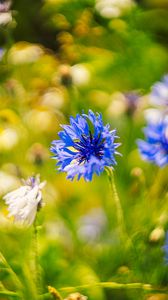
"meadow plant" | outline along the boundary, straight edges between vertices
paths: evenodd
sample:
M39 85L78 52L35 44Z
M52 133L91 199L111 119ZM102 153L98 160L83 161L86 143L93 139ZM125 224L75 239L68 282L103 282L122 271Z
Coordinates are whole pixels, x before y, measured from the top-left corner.
M115 155L121 154L117 150L120 144L116 142L117 137L116 130L110 130L110 124L104 125L102 115L89 110L88 114L79 114L74 118L70 116L70 125L60 125L64 129L58 133L60 139L52 141L51 151L54 155L53 157L57 162L58 171L67 173L67 179L73 180L76 176L78 181L82 176L85 181L92 181L94 174L100 175L105 170L108 176L113 199L116 206L116 213L118 224L120 241L128 242L134 252L135 248L127 233L122 206L117 191L114 179L114 167L116 163ZM95 287L99 287L115 289L139 289L145 292L154 292L153 286L142 283L128 283L106 282L92 283L81 286L77 286L73 288L59 288L58 290L54 287L48 285L48 292L44 294L41 288L41 275L39 267L38 239L37 232L36 214L43 205L42 192L45 182L40 182L40 175L29 177L27 180L23 181L23 185L19 188L7 194L3 197L8 207L9 213L9 217L14 217L14 222L26 226L34 225L35 259L35 282L37 290L37 299L50 299L51 295L55 299L63 300L61 293L65 290L71 294L65 299L80 300L88 298L79 293L80 289L87 289ZM138 142L139 148L143 158L161 167L168 163L168 140L167 136L168 128L168 119L164 118L161 122L148 124L147 128L145 129L146 141L140 140ZM167 237L164 248L165 254L165 260L167 264ZM16 296L22 299L23 294L11 292ZM9 267L13 276L18 280L13 270ZM5 294L10 297L10 291ZM2 260L5 261L5 259L1 253Z
M70 125L61 125L64 130L58 133L60 140L54 140L52 143L51 150L54 154L53 158L57 160L58 171L67 172L67 179L73 180L76 175L78 180L82 177L87 181L91 181L94 173L100 175L105 169L107 173L115 202L117 211L118 225L122 236L125 231L125 228L123 214L121 205L116 188L114 180L113 169L117 162L116 163L115 155L122 155L116 150L121 144L114 141L119 137L116 134L116 129L110 131L110 124L104 125L102 115L89 110L88 114L77 115L76 118L70 117Z

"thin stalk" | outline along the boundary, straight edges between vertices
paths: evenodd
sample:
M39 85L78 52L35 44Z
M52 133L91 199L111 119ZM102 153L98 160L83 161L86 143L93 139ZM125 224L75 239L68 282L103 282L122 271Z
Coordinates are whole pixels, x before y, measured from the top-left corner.
M115 203L116 208L117 220L118 226L120 233L121 237L127 235L123 212L119 196L118 195L116 187L115 182L113 171L111 168L106 168L107 173L109 182L112 195L113 198Z
M42 287L41 278L41 274L39 266L39 259L38 242L38 232L37 225L37 221L36 218L33 224L34 228L34 247L35 269L35 280L38 294L41 294Z
M8 299L15 298L21 298L21 297L18 293L10 291L0 291L0 299L2 295L3 299L10 298Z
M61 293L72 293L85 290L96 287L98 287L116 290L140 290L147 294L153 293L157 293L168 294L168 288L161 288L153 287L152 285L139 282L137 283L127 283L107 282L100 282L98 283L97 283L81 285L74 287L67 287L56 289ZM39 299L43 299L40 297L44 296L47 300L47 297L50 297L52 294L49 292L50 293L46 293L43 295L39 296ZM54 298L56 299L60 299L59 296L58 298Z
M98 283L97 283L81 285L74 287L70 287L60 288L59 291L62 292L66 292L70 293L75 292L79 290L83 290L88 289L95 287L99 287L117 290L124 289L130 290L135 289L140 289L147 292L156 291L154 292L158 291L161 292L161 291L165 293L166 290L164 289L157 289L153 288L150 284L136 283L128 283L126 284L114 282L100 282ZM168 294L168 290L167 288L167 292Z
M127 232L125 224L124 216L121 204L120 199L118 195L117 190L115 183L114 174L112 169L108 167L106 169L109 181L111 191L116 207L117 220L120 236L120 237L126 244L128 248L130 247L133 251L136 263L137 262L139 262L140 257L135 246Z

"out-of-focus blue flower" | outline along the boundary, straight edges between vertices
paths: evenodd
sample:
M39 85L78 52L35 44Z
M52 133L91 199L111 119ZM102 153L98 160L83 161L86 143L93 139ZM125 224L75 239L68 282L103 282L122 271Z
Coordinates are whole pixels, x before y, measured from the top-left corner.
M156 123L149 123L145 129L144 130L145 135L146 137L146 141L140 140L138 140L139 151L144 159L149 161L152 162L160 167L162 167L168 164L168 118L165 117Z
M119 154L115 149L121 144L115 143L116 135L116 130L110 130L110 125L108 124L104 126L101 114L97 113L96 114L89 110L88 115L83 113L82 115L77 114L75 118L70 117L70 125L60 125L64 129L58 133L60 140L53 140L51 150L54 154L53 158L57 160L57 165L59 170L62 171L67 172L67 178L73 180L76 175L78 180L83 176L86 181L91 181L94 173L98 175L104 170L105 166L114 166L116 163L115 154Z
M0 48L0 61L2 59L5 52L6 51L2 48Z
M168 266L168 232L167 230L166 236L165 243L163 247L163 249L165 253L164 260L165 258L165 262Z
M79 227L78 232L79 238L86 242L93 243L99 240L99 239L105 230L105 229L107 225L107 219L104 211L100 208L95 208L91 210L90 210L87 214L80 217L79 222Z
M155 83L152 88L151 95L150 95L152 103L158 105L168 105L168 75L167 75L163 77L162 81Z

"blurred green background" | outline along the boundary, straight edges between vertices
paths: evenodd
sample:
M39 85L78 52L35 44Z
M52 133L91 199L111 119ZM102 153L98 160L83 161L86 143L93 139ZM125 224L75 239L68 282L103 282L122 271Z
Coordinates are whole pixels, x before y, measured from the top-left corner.
M48 180L43 195L46 206L38 213L40 262L42 277L43 291L47 292L47 285L59 288L103 281L115 281L120 283L143 282L159 287L166 287L168 283L168 269L164 262L162 245L168 225L167 212L167 168L160 169L141 160L136 143L137 138L143 137L142 129L145 124L144 111L151 107L149 94L151 86L168 72L168 0L123 1L97 0L16 0L11 3L3 1L0 16L0 196L20 186L20 179L37 173L41 174L41 180ZM89 108L96 112L102 112L105 123L109 122L112 128L116 128L122 144L120 151L123 157L118 157L118 164L115 170L116 183L122 204L128 234L132 240L133 248L123 243L118 235L115 205L110 193L106 174L94 178L92 182L86 184L83 180L71 182L66 179L66 175L57 172L49 150L51 141L56 138L61 124L68 123L69 116L83 111L87 112ZM0 238L0 250L25 286L25 299L36 299L32 271L33 244L32 240L33 230L17 228L7 217L7 208L1 199ZM91 300L168 299L166 295L147 295L138 290L120 290L103 289L98 287L81 291ZM13 291L17 290L11 276L0 260L0 278L2 287ZM135 97L134 105L129 101L130 97ZM61 293L65 298L68 293Z

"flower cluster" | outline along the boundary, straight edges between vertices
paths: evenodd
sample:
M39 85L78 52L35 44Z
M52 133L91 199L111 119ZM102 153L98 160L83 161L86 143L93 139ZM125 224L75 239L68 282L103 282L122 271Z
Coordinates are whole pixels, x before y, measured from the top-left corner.
M144 159L149 161L152 162L160 167L162 167L168 164L168 118L164 118L155 123L149 123L145 129L144 130L145 135L146 137L146 141L140 140L138 142L139 150L141 154Z
M54 154L53 158L57 160L57 165L59 170L62 171L67 172L67 178L73 180L76 175L79 180L82 176L87 181L91 181L94 173L98 175L103 171L106 166L114 166L116 163L115 154L119 154L115 149L121 144L115 143L116 135L116 130L110 130L110 124L104 125L101 114L96 114L89 110L88 115L83 113L82 115L77 114L75 118L70 117L70 125L62 125L63 130L58 133L60 139L52 142L51 150Z
M7 194L3 197L5 201L8 206L9 213L9 217L12 216L14 217L14 221L30 226L34 221L36 216L37 211L42 205L42 195L41 191L45 184L45 182L40 183L40 179L39 176L35 176L37 177L29 177L27 181L24 181L24 185L17 189Z

